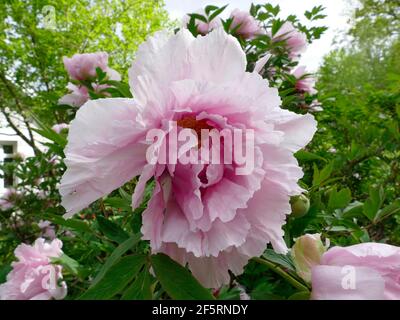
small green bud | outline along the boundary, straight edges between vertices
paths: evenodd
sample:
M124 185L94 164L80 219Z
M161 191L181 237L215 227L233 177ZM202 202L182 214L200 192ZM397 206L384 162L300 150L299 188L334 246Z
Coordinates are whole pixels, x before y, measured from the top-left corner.
M308 198L308 197L303 194L300 195L296 196L295 196L290 199L290 201L292 212L292 216L296 218L299 218L305 216L309 210L310 206L310 202Z

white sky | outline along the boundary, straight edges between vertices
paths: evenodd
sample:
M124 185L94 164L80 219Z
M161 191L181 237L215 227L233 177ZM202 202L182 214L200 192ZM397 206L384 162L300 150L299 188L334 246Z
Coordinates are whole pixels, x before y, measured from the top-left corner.
M323 56L329 52L333 47L332 43L335 37L341 30L345 30L347 26L347 19L345 14L348 9L348 1L344 0L256 0L230 0L164 0L168 11L172 19L181 19L185 13L193 12L210 4L221 6L229 3L229 7L224 10L228 13L234 9L239 8L243 10L249 10L251 3L264 3L268 2L274 5L279 4L281 8L280 18L284 18L291 14L296 14L303 23L310 25L307 19L303 15L306 10L310 10L317 5L322 5L326 8L325 13L328 17L323 20L318 20L314 25L324 25L329 28L322 37L321 39L314 41L303 55L300 61L300 64L306 65L309 71L316 71L321 63Z

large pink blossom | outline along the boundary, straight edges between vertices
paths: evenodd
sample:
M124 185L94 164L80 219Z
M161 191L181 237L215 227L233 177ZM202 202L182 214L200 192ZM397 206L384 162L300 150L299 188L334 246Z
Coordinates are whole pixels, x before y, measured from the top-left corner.
M102 71L107 73L110 79L120 81L120 76L118 72L108 67L108 54L105 52L95 52L97 53L92 53L74 54L71 58L65 57L63 59L64 65L71 79L78 80L87 80L91 78L96 77L96 68L100 68Z
M376 243L363 243L347 247L334 247L327 251L322 257L319 265L312 267L312 299L330 299L337 300L358 299L362 300L371 299L387 299L400 300L400 248L386 244Z
M316 94L318 92L315 88L315 82L316 82L315 78L311 75L307 73L306 68L305 66L300 66L296 68L296 69L293 73L297 80L296 81L295 87L297 91L302 92L306 92L312 95Z
M198 33L202 35L205 35L213 30L218 28L222 26L222 25L221 21L219 17L215 17L215 18L208 22L205 22L201 20L196 18L195 20L195 24L197 28ZM183 17L182 24L185 29L189 23L191 18L188 14ZM207 16L204 9L198 9L195 13L203 16L207 19Z
M292 23L287 21L280 28L275 34L272 41L285 41L287 48L289 52L289 56L293 59L297 59L301 53L305 51L307 47L307 38L304 33L299 31L294 27Z
M238 9L234 9L229 17L233 20L230 26L231 30L235 30L235 34L239 35L245 39L251 39L258 35L266 33L262 27L260 27L259 23L250 13L246 11L242 11Z
M155 185L153 194L143 215L142 238L149 241L153 252L164 252L182 264L188 263L192 272L205 286L216 288L229 281L229 270L239 275L250 258L262 254L269 242L277 252L287 252L282 227L290 210L290 196L299 194L302 190L296 182L304 175L293 154L310 141L316 129L316 123L312 115L299 115L280 108L280 100L277 89L269 87L268 81L255 72L246 72L246 57L237 40L219 28L203 37L194 37L185 29L171 36L163 32L157 33L140 46L129 73L129 81L134 99L109 98L89 101L79 109L70 127L67 146L65 150L67 169L61 181L60 191L67 218L139 175L132 202L134 208L140 205L147 181L154 177ZM255 166L248 175L235 175L236 164L183 164L179 162L174 165L149 164L146 160L146 151L149 144L144 137L150 129L168 127L169 120L176 120L180 128L189 127L195 130L211 127L220 130L226 128L252 129L255 133Z
M21 244L15 250L15 255L18 261L12 263L13 270L8 274L6 283L0 285L0 300L36 300L63 299L66 295L67 291L67 287L65 282L58 283L62 277L62 267L58 265L52 265L50 259L62 256L62 242L57 239L47 243L42 237L35 241L33 245Z

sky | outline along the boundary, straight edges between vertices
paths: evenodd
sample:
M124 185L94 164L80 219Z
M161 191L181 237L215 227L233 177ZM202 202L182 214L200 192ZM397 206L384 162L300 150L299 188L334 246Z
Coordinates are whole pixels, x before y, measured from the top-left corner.
M318 20L315 25L324 25L329 28L323 36L319 40L315 40L308 48L300 60L300 64L305 65L310 72L316 72L323 59L323 56L333 49L333 42L336 35L347 29L347 23L346 12L348 12L348 1L344 0L252 0L230 0L164 0L171 18L180 20L186 13L193 12L210 4L221 6L229 3L229 7L225 10L227 14L235 8L246 10L250 8L251 3L264 3L268 2L274 5L279 4L281 8L280 18L284 18L291 14L296 14L303 23L310 25L309 21L303 15L306 10L310 10L315 6L322 5L326 8L325 13L328 17L323 20Z

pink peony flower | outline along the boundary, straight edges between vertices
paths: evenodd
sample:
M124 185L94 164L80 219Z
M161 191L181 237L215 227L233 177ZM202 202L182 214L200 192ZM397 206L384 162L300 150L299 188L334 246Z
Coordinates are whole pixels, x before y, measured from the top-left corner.
M363 243L347 247L333 247L324 254L321 259L321 265L314 266L312 270L312 298L318 300L332 299L336 300L371 299L381 299L400 300L400 248L386 244L376 243Z
M287 49L288 49L290 58L295 59L299 57L299 55L305 51L307 47L307 38L304 33L299 31L294 27L292 23L287 21L281 27L276 33L273 37L273 41L277 42L280 41L285 41Z
M306 66L299 66L293 73L297 80L295 86L296 90L300 92L306 92L312 95L316 94L318 92L317 91L314 87L316 82L315 78L306 73Z
M54 224L53 226L50 221L44 220L40 220L38 223L38 227L41 229L42 233L42 237L52 240L56 238L55 228Z
M86 87L82 85L78 86L70 83L66 86L70 92L59 99L58 103L59 105L63 104L68 105L75 107L80 107L86 102L90 99L89 91ZM104 84L99 84L93 83L92 86L95 93L101 93L106 96L110 96L108 92L101 92L103 90L110 87L110 85Z
M15 255L18 260L12 264L13 270L8 274L6 283L0 285L0 300L48 300L52 298L57 299L62 299L66 296L67 290L66 282L57 283L62 277L62 267L58 265L52 265L50 259L54 257L60 257L62 254L62 242L56 239L47 244L43 238L39 238L31 245L21 244L15 250Z
M207 23L198 19L195 19L195 25L197 26L197 30L199 34L204 35L208 34L209 32L222 26L222 25L221 21L219 17L215 17L214 19ZM183 17L182 24L183 28L187 28L187 26L189 23L191 18L188 14ZM199 14L207 18L207 16L204 9L198 9L195 13Z
M59 123L61 124L56 124L52 126L52 130L59 134L62 130L67 129L69 129L70 125L65 123Z
M220 28L202 37L195 38L184 28L172 37L162 32L157 33L140 46L129 73L131 90L135 99L116 98L91 100L79 109L70 127L65 161L67 168L61 182L60 191L66 219L140 174L132 201L134 209L140 205L147 181L154 177L155 189L143 215L142 238L149 241L153 252L164 252L182 264L188 264L193 274L207 287L217 288L230 281L228 270L239 275L250 258L261 255L270 241L277 252L287 252L282 227L291 211L290 196L303 192L296 182L304 175L293 154L309 142L316 130L316 122L312 115L299 115L280 108L280 100L277 89L273 88L257 73L246 72L246 57L237 40ZM146 156L149 144L145 135L154 128L168 130L171 120L177 121L178 128L193 128L192 135L205 128L218 130L237 128L254 130L254 168L246 175L236 175L237 164L156 164L147 163ZM190 150L208 148L202 144Z
M253 72L256 72L262 74L264 67L271 57L271 54L266 54L258 60L255 64L255 66Z
M120 76L118 72L108 67L108 54L105 52L98 52L94 53L75 54L71 58L65 57L63 59L64 65L71 79L80 81L83 80L87 80L91 78L96 77L96 68L100 68L104 72L106 72L111 80L120 81Z
M246 11L242 11L238 9L234 9L229 17L233 19L230 28L231 30L236 29L234 33L246 39L251 39L260 34L265 34L265 29L261 28L257 20Z
M69 83L67 86L67 88L70 92L59 99L58 104L68 105L76 107L78 107L82 106L85 102L89 100L90 98L88 91L88 89L84 86L83 85L79 86Z
M2 211L8 210L14 207L14 204L17 197L18 199L19 194L17 192L14 188L9 188L4 191L0 198L0 210L4 210Z

